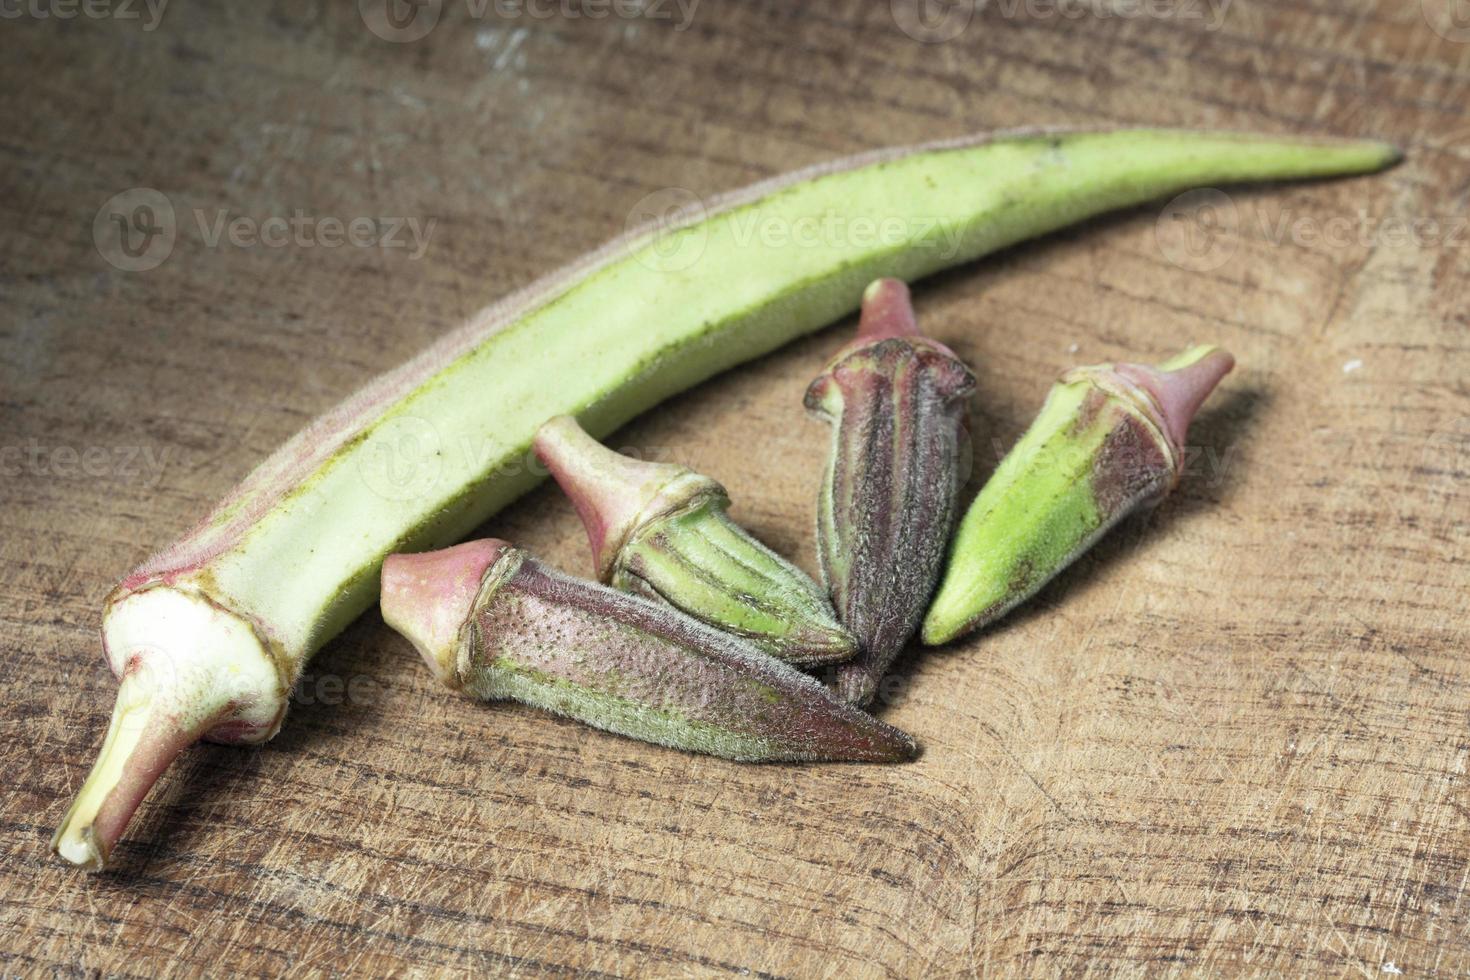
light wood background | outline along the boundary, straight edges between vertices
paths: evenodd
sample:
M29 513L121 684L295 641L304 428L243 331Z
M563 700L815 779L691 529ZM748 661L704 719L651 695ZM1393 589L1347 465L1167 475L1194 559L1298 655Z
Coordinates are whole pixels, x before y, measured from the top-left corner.
M427 37L403 44L379 39L349 2L173 0L156 24L143 5L61 20L51 0L0 21L0 726L0 972L141 974L393 971L858 977L1027 973L1448 975L1470 969L1467 601L1470 429L1466 198L1470 188L1470 38L1434 0L1226 0L1072 5L1020 0L949 7L962 31L941 44L913 40L908 2L701 2L688 21L674 3L599 19L451 0ZM494 299L619 232L645 195L678 187L702 196L849 152L1006 126L1127 123L1383 136L1402 143L1409 161L1380 178L1234 191L1191 228L1160 205L1092 223L926 283L915 292L922 322L977 370L975 485L1028 422L1055 373L1078 362L1164 356L1195 340L1227 344L1242 364L1196 424L1200 461L1173 499L1122 529L1005 624L950 650L911 655L883 717L923 740L923 759L901 767L748 767L644 746L514 706L480 706L437 689L408 646L370 613L318 656L281 736L261 749L191 749L144 805L111 873L87 877L51 859L46 842L98 746L115 689L96 642L99 602L124 571L178 534L306 420ZM851 331L851 320L684 396L618 434L618 444L667 451L726 482L744 524L811 569L813 502L827 431L800 411L805 383ZM260 219L310 215L434 220L427 249L209 245L217 217ZM127 273L103 260L92 223L109 197L139 186L160 190L175 211L176 243L157 269ZM543 488L486 526L571 571L587 567L580 525L562 497Z

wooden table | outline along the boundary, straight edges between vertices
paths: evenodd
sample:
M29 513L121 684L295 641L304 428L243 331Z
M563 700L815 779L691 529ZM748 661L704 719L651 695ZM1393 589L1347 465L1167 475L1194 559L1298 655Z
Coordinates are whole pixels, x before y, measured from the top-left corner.
M64 4L35 0L0 22L1 554L3 741L0 745L0 972L150 975L358 971L856 976L1032 972L1453 974L1469 968L1470 789L1466 641L1470 344L1466 341L1470 38L1435 1L1066 3L1019 0L929 10L885 3L663 3L574 19L581 6L442 3L437 25L418 41L380 39L350 3L178 1L161 14L113 3L63 20ZM1072 363L1164 356L1194 340L1225 343L1241 363L1194 429L1202 454L1178 493L1153 515L1130 522L1004 625L944 652L911 655L884 718L921 738L927 752L910 766L747 767L645 746L514 706L482 706L440 691L404 642L370 612L316 659L281 736L259 749L191 749L144 805L109 874L79 875L48 856L47 839L97 749L115 688L97 644L98 604L120 574L178 534L306 420L499 296L619 232L646 195L677 187L701 196L864 148L1036 123L1173 125L1385 136L1406 146L1408 162L1383 177L1229 192L1188 239L1162 204L1092 223L926 283L916 293L922 322L975 366L976 486L1033 415L1052 376ZM852 329L850 321L679 398L618 434L619 444L667 449L730 486L739 520L807 567L824 426L802 419L803 387ZM547 487L486 525L569 570L586 570L582 530L565 499ZM105 260L94 218L112 196L154 188L175 213L168 252ZM322 246L320 219L411 218L427 243ZM301 212L305 232L263 242L229 232Z

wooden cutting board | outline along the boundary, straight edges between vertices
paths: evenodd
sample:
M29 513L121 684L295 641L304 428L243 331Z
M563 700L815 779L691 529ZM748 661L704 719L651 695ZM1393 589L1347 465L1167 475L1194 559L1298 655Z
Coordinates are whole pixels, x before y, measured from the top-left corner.
M1467 339L1470 35L1435 1L1098 3L702 3L604 7L428 2L433 29L416 41L375 36L352 3L189 3L99 7L97 17L42 0L0 23L0 465L1 724L0 973L468 972L853 976L1034 972L1451 974L1470 968L1467 601L1470 500L1470 343ZM52 860L46 842L98 746L115 689L96 642L99 602L124 571L178 534L305 421L498 297L619 232L651 193L707 195L849 152L1002 126L1128 123L1380 136L1401 142L1409 160L1384 177L1236 191L1100 220L921 285L920 320L976 368L974 489L1029 421L1056 372L1080 362L1160 358L1196 340L1226 344L1241 363L1195 426L1198 458L1177 494L1151 516L1130 521L1017 615L952 649L909 656L883 717L923 740L923 759L907 766L747 767L645 746L518 707L477 705L439 690L408 647L371 612L316 658L280 737L259 749L191 749L144 805L109 874L86 877ZM825 428L802 417L803 387L852 329L851 320L683 396L618 433L614 443L673 454L728 484L739 520L806 567ZM543 488L485 526L571 571L588 565L578 520L557 491ZM156 190L175 216L167 254L108 252L104 204L139 187ZM376 219L372 244L323 245L323 219ZM301 214L302 235L263 222Z

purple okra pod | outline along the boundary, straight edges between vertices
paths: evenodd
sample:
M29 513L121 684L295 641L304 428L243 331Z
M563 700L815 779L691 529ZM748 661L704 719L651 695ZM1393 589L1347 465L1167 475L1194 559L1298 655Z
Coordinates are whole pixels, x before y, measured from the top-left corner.
M840 619L858 640L860 655L835 670L835 691L847 701L864 706L873 699L879 681L916 630L941 572L946 543L956 515L956 498L962 482L961 463L967 448L967 399L975 384L973 374L947 347L918 333L907 285L895 279L879 279L865 289L857 339L844 347L810 386L804 400L809 411L833 424L832 447L819 498L817 531L822 572Z
M605 730L659 744L740 761L841 761L894 762L914 758L918 747L909 736L834 698L820 683L792 667L665 604L557 573L503 540L485 539L434 552L389 556L382 571L382 612L386 622L409 639L444 684L484 700L515 700L561 714Z

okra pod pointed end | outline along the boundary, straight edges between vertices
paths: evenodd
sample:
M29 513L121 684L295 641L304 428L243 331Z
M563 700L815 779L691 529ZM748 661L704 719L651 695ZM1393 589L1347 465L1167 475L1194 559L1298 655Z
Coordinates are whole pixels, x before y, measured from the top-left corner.
M921 754L921 746L912 736L892 726L863 715L870 722L861 726L849 724L848 728L835 734L825 752L818 757L839 761L889 763L912 761Z
M1402 148L1390 142L1372 139L1360 140L1337 140L1333 142L1343 144L1341 152L1344 158L1342 170L1346 173L1372 173L1390 168L1402 162L1406 158Z
M920 632L921 642L927 646L938 646L948 643L988 622L973 614L969 602L958 602L941 589L924 620Z
M683 506L701 495L724 495L718 484L679 465L637 460L611 450L586 433L572 416L557 416L539 427L532 447L574 505L586 529L594 557L596 577L601 581L609 582L618 554L634 530L653 515Z
M837 621L834 614L828 612L823 598L822 603L808 602L816 614L810 617L814 619L819 615L828 621L803 626L786 633L776 643L758 637L749 639L766 652L794 665L811 668L832 665L850 661L858 652L856 641Z
M388 625L409 639L436 677L447 686L455 689L462 685L458 664L462 628L470 617L487 573L512 546L499 539L482 539L434 552L390 555L384 562L381 578L381 614Z

